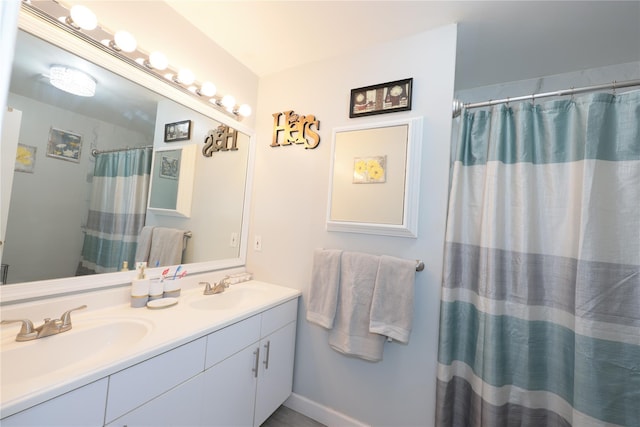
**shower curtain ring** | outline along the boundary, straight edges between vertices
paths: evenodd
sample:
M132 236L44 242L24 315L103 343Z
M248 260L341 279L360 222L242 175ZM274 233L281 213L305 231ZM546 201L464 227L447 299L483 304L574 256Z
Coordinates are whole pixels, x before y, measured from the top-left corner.
M615 79L612 84L612 93L615 97L616 93L616 85L617 81Z

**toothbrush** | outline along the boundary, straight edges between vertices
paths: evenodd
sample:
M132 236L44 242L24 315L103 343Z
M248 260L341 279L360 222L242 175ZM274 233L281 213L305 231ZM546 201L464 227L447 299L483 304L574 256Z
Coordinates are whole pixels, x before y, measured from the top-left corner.
M175 271L173 279L175 280L178 273L181 269L182 267L180 264L176 269L176 271Z

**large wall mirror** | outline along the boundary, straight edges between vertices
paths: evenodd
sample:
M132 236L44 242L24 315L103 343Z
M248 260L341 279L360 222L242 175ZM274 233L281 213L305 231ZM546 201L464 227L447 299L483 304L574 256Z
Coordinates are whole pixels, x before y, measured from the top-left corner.
M123 151L149 151L148 155L165 150L188 150L192 156L191 208L189 215L166 215L162 212L147 211L148 192L131 202L143 207L145 225L184 229L190 233L182 260L190 274L244 265L246 255L248 200L254 139L252 131L235 120L180 91L41 20L21 11L8 105L22 112L17 154L31 158L11 176L13 182L4 243L2 249L2 264L6 266L7 284L0 287L3 304L24 299L124 284L131 278L123 272L78 277L80 260L90 219L89 215L96 159L105 153ZM97 81L96 96L89 98L66 94L50 85L46 77L52 64L61 64L85 71ZM204 157L201 152L208 132L225 125L238 130L237 150L216 153L211 157ZM186 120L191 122L191 138L176 142L165 142L165 124Z

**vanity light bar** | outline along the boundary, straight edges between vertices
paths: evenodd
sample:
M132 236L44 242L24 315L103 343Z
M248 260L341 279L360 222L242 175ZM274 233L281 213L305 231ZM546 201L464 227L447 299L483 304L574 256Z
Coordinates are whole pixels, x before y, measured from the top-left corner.
M96 16L86 6L76 5L70 9L54 0L22 0L22 8L44 20L63 29L81 39L125 62L175 87L226 114L239 120L251 114L251 107L246 104L237 105L234 98L229 95L221 96L216 94L216 87L210 82L197 83L195 77L191 71L185 68L178 71L171 69L165 55L158 51L148 54L137 47L134 36L127 32L110 33L99 25Z

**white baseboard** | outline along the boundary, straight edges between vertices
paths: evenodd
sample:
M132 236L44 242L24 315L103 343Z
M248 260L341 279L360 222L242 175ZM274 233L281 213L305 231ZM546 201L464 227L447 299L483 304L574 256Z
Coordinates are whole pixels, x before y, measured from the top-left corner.
M284 406L296 411L329 427L370 427L369 425L354 419L331 408L327 407L295 393L292 393L290 397L284 402Z

